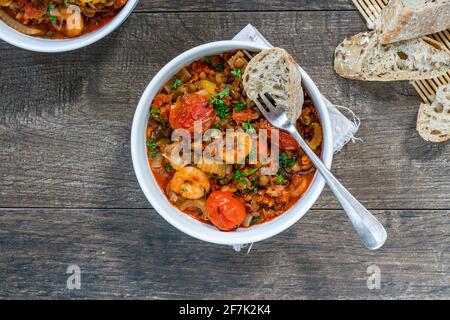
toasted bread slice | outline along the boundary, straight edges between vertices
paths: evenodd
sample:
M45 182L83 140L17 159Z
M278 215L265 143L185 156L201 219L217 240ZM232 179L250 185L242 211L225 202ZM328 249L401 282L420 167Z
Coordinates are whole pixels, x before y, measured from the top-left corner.
M387 45L380 45L378 41L378 34L373 31L369 32L360 33L348 39L346 39L336 48L334 68L337 73L345 78L361 80L374 81L416 80L433 78L445 74L450 68L450 51L440 43L432 39L427 37L399 42Z
M277 106L283 108L291 122L295 124L301 113L304 100L304 95L301 83L301 75L299 67L295 60L284 49L278 48L270 48L262 51L250 60L245 70L243 77L243 81L244 89L248 97L253 100L258 99L258 94L270 94L275 101Z
M382 13L375 23L380 35L380 43L385 44L417 38L434 33L445 30L450 27L450 0L391 0L387 6L383 9Z
M425 104L421 104L417 119L417 130L422 138L431 142L443 142L450 139L450 84L439 87L436 97L432 105Z

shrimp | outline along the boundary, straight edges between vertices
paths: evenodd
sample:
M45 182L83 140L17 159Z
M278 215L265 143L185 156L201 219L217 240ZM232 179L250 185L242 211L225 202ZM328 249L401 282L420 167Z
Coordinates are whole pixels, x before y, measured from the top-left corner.
M197 168L188 166L181 169L175 173L169 184L170 189L174 192L182 196L183 198L195 200L204 197L206 193L208 193L210 189L210 183L208 177L204 172Z
M310 179L307 177L303 175L297 175L295 176L294 176L288 188L288 191L291 197L292 198L296 198L302 195L307 189L309 185Z

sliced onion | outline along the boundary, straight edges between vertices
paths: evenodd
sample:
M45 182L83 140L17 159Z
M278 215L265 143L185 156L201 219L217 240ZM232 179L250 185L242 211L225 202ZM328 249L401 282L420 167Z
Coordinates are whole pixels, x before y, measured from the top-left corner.
M43 34L42 30L29 27L21 23L13 18L2 9L0 9L0 19L6 23L7 25L16 30L27 35L31 35L33 36L41 34Z
M205 205L205 201L204 199L201 199L197 200L187 200L180 205L179 208L179 209L183 211L189 208L197 208L201 210L203 214L206 214Z
M156 155L152 158L150 158L150 164L152 168L162 168L162 163L163 157L161 153L156 153Z

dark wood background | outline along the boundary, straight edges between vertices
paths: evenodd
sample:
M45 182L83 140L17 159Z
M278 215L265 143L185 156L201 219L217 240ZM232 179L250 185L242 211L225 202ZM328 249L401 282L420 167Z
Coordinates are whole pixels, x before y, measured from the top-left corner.
M207 0L142 0L136 10L120 28L104 39L84 49L62 54L44 54L27 52L0 41L0 298L96 298L193 299L232 298L313 299L450 298L450 183L450 144L431 144L422 140L414 129L420 99L408 83L370 83L350 81L337 77L332 68L334 47L345 37L367 28L350 0L326 1L302 0ZM255 245L250 254L234 252L231 248L204 243L184 235L165 222L149 205L139 187L132 168L129 142L132 117L141 94L150 80L165 63L186 49L207 42L231 38L248 23L252 23L274 44L285 48L295 56L328 99L353 109L363 122L358 135L363 141L346 146L334 159L333 171L348 187L386 226L389 239L381 250L372 253L363 248L331 192L327 189L304 219L280 235ZM66 269L71 263L81 267L81 290L68 290ZM381 270L381 290L369 290L366 285L367 266L377 264Z

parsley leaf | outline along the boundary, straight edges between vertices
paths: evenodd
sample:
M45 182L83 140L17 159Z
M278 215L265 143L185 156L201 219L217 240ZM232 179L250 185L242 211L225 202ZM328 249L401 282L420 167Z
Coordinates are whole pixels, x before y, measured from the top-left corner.
M240 102L240 103L235 104L234 107L237 110L235 111L242 112L245 108L246 107L245 103Z
M150 116L155 120L159 121L161 119L160 114L160 113L159 109L155 108L151 108L153 109L150 109Z
M225 68L224 64L222 63L219 64L214 67L215 72L216 71L220 71L219 72L224 70Z
M48 5L47 10L50 11L52 10L56 7L54 3L48 3Z
M204 62L208 64L211 64L211 57L209 56L207 56L203 58Z
M282 152L279 157L279 161L281 166L286 168L287 167L293 167L295 164L295 159L291 159L287 157L289 156L284 152Z
M239 69L234 69L236 70L232 70L230 73L234 76L238 78L241 78L241 70Z
M278 185L284 185L288 183L288 182L285 177L284 173L283 173L280 171L275 177L275 183Z
M149 147L151 150L155 151L157 148L156 141L152 139L148 139L146 144L148 148Z
M253 126L252 126L250 122L246 122L242 123L242 126L243 128L246 132L253 131L255 130Z
M172 86L172 89L175 90L180 86L182 85L182 81L179 79L175 79Z
M50 16L48 17L50 22L52 23L56 23L57 21L57 17L55 16Z
M253 223L256 223L262 219L262 217L260 216L254 216L252 220Z
M213 105L215 108L216 115L222 120L226 119L230 116L231 112L227 105L223 100L224 97L229 95L229 88L225 88L225 89L210 100Z
M221 99L225 97L225 96L229 96L230 90L229 88L225 88L224 90L217 94L217 96Z
M214 129L221 130L222 128L220 124L215 124L211 127Z
M243 178L250 176L255 173L259 170L259 167L256 167L246 172L240 171L239 170L234 172L232 177L233 179L234 180L243 184L244 188L247 186L247 181Z
M230 116L231 112L231 111L223 100L214 97L210 100L213 105L215 109L216 115L220 118L218 119L224 120L228 118Z

